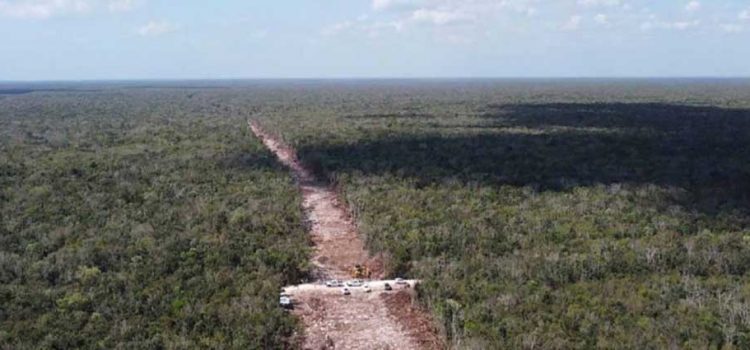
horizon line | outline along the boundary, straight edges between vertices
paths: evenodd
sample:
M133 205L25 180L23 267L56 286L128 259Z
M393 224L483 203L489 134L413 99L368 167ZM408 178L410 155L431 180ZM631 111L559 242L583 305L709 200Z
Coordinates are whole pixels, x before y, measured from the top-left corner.
M226 81L230 82L247 81L355 81L370 80L377 81L410 80L535 80L696 80L700 79L707 80L748 80L750 76L711 76L707 75L685 76L642 76L635 75L631 76L487 76L483 77L477 76L452 76L438 77L416 76L411 77L405 76L401 77L397 76L345 77L227 77L205 78L188 77L182 78L100 78L68 79L30 79L0 80L0 84L25 83L83 83L106 82L116 83L139 82L213 82Z

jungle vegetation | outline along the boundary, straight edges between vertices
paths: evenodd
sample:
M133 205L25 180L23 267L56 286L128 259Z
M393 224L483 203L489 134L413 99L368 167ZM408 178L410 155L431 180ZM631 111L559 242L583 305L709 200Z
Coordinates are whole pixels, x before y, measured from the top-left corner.
M424 279L420 291L423 303L430 309L450 343L457 348L519 348L534 349L624 348L637 349L678 348L750 348L750 82L737 80L701 81L679 80L584 80L538 81L386 81L309 89L281 110L267 109L260 120L297 149L301 159L340 187L373 252L382 252L390 257L389 274Z
M172 349L219 348L266 349L286 347L298 323L277 307L279 287L303 278L307 270L308 242L300 206L300 197L290 176L247 130L245 116L227 109L216 92L188 89L113 88L98 86L86 89L75 87L64 91L21 89L0 96L0 349Z
M277 81L95 84L45 87L11 86L0 97L0 345L13 348L280 348L295 328L295 322L275 307L278 287L307 277L307 241L296 190L286 171L246 132L245 121L252 118L296 148L301 159L340 189L372 252L388 256L388 274L422 279L420 299L452 347L477 349L680 348L750 348L750 83L746 80L577 80L353 81Z

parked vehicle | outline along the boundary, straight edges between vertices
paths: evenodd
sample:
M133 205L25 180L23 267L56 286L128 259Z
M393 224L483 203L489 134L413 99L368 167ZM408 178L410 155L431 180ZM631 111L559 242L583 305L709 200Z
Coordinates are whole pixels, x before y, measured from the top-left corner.
M408 282L407 282L402 278L397 278L396 277L395 282L397 285L401 285L408 284Z
M385 283L384 285L384 289L387 291L391 291L392 289L391 285L389 283Z
M293 302L291 296L287 294L283 293L280 296L279 302L280 306L284 308L285 309L293 309Z
M354 279L356 280L351 280L346 282L346 286L349 287L359 287L363 285L363 281L358 279Z
M345 287L345 288L342 289L342 295L343 295L347 296L351 294L350 289Z
M330 280L325 282L325 285L330 288L338 287L342 287L343 285L343 283L341 281L337 280Z
M370 293L371 291L371 287L370 289L369 285L365 284L364 286L363 284L363 291L367 293Z

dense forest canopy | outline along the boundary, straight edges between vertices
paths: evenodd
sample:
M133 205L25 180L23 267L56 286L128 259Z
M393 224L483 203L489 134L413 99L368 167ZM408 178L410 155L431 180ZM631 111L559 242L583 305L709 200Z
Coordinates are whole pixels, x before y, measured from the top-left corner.
M139 89L118 91L37 92L0 98L0 347L17 349L58 348L281 348L296 328L296 322L277 307L279 287L303 277L307 269L307 240L300 208L300 198L288 173L247 131L244 115L223 108L220 97L206 93L176 90Z
M295 147L304 162L339 187L372 252L388 255L390 275L421 278L420 297L452 345L462 348L744 348L750 345L750 84L744 80L543 80L289 81L2 85L0 99L0 343L14 348L213 347L246 348L282 348L296 323L275 306L279 286L306 278L308 244L297 191L287 173L247 130L245 120L254 119Z
M390 273L424 279L421 298L435 316L452 345L463 348L741 348L750 347L750 203L750 84L746 81L620 81L570 80L566 81L488 81L405 84L381 82L381 86L351 86L309 91L298 103L264 114L262 122L296 147L303 161L339 185L373 251L390 255Z

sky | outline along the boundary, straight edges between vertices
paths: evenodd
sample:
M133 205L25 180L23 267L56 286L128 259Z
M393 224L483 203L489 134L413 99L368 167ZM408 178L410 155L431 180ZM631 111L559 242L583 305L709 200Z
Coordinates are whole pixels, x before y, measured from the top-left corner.
M575 77L750 77L750 0L314 0L0 0L0 81L59 80L306 78Z

